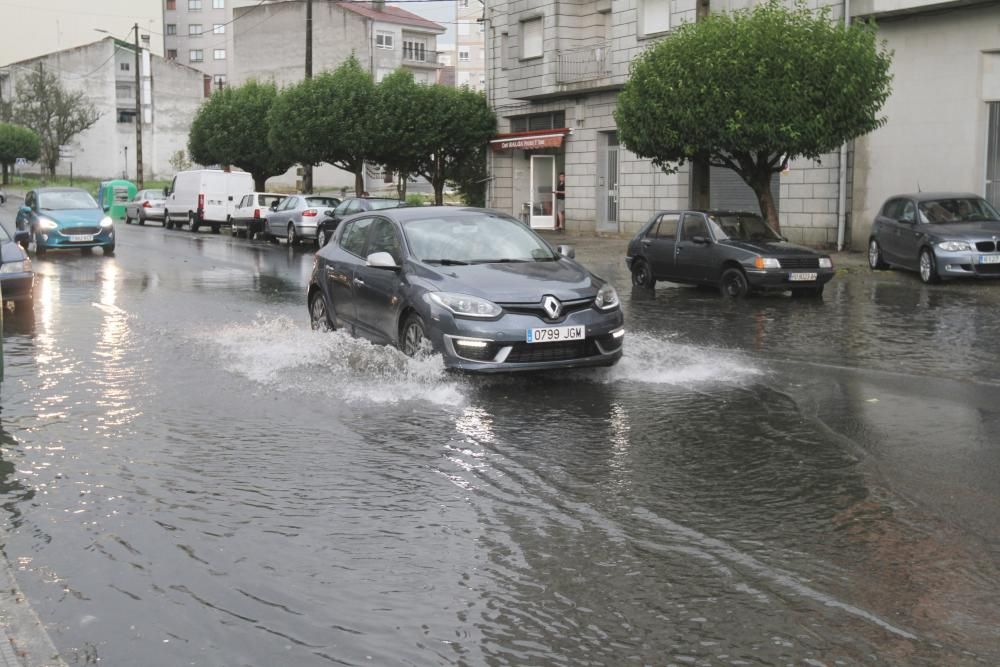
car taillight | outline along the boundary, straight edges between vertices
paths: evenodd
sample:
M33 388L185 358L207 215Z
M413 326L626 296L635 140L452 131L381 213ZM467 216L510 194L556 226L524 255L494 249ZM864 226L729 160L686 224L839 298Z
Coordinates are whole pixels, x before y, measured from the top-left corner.
M201 192L198 197L198 208L199 210L203 210L205 205L205 195Z
M260 217L260 211L259 209L255 209L253 215L254 219L259 219Z
M313 209L309 209L304 211L302 214L305 217L313 217L317 216L318 212L317 210Z
M143 202L142 207L145 208L149 208L151 207L151 203L147 200Z

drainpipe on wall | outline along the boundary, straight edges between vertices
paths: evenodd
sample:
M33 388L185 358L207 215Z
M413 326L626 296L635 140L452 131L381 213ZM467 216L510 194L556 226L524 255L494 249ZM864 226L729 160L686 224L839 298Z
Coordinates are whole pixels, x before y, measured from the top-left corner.
M839 162L838 205L838 222L837 245L838 252L845 248L847 215L846 211L847 201L847 170L848 146L846 142L840 147ZM846 30L850 25L850 0L844 0L843 6L844 16L844 26Z

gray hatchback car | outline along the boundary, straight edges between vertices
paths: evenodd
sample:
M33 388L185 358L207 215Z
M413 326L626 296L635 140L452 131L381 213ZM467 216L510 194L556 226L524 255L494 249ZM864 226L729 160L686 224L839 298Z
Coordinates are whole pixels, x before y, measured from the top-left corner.
M917 271L924 283L936 283L942 278L978 277L1000 277L1000 214L980 196L967 193L919 193L894 196L887 200L874 221L869 241L868 256L870 268L877 269L893 266Z
M559 253L522 223L488 210L445 207L416 207L367 212L344 218L331 241L317 253L306 299L314 329L340 328L378 343L394 345L410 356L430 350L442 354L446 367L478 372L534 371L564 368L613 365L621 358L624 334L622 313L615 288L574 261L567 246Z

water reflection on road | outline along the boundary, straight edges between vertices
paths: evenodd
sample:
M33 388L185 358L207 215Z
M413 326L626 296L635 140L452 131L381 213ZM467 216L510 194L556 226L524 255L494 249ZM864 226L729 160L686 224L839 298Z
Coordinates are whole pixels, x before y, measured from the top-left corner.
M670 286L630 294L619 253L581 252L583 260L621 285L630 329L625 359L618 367L543 377L473 378L445 373L436 359L419 361L344 336L309 331L302 300L312 257L305 251L148 227L121 229L117 258L53 254L35 263L39 275L35 308L4 323L8 378L2 389L3 497L10 533L4 548L23 588L70 663L169 665L472 664L856 664L991 664L1000 659L998 587L1000 468L1000 363L989 335L998 327L997 288L978 284L924 288L904 274L838 276L821 303L771 297L726 304L710 291Z

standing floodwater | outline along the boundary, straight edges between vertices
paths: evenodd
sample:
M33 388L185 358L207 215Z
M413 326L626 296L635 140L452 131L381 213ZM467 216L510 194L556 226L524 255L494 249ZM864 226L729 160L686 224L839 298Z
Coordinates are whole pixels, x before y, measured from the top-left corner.
M471 377L444 372L438 359L417 361L344 335L309 331L303 286L312 264L310 252L150 227L121 227L117 257L53 254L38 261L35 312L5 321L6 380L0 394L0 473L7 530L5 552L22 588L67 662L82 665L299 665L996 664L1000 659L1000 450L1000 360L994 340L1000 321L1000 286L979 283L923 288L911 275L861 273L837 276L820 303L770 297L729 304L710 291L662 285L654 292L629 293L620 248L581 247L581 260L620 287L629 330L624 360L615 368L526 377Z

